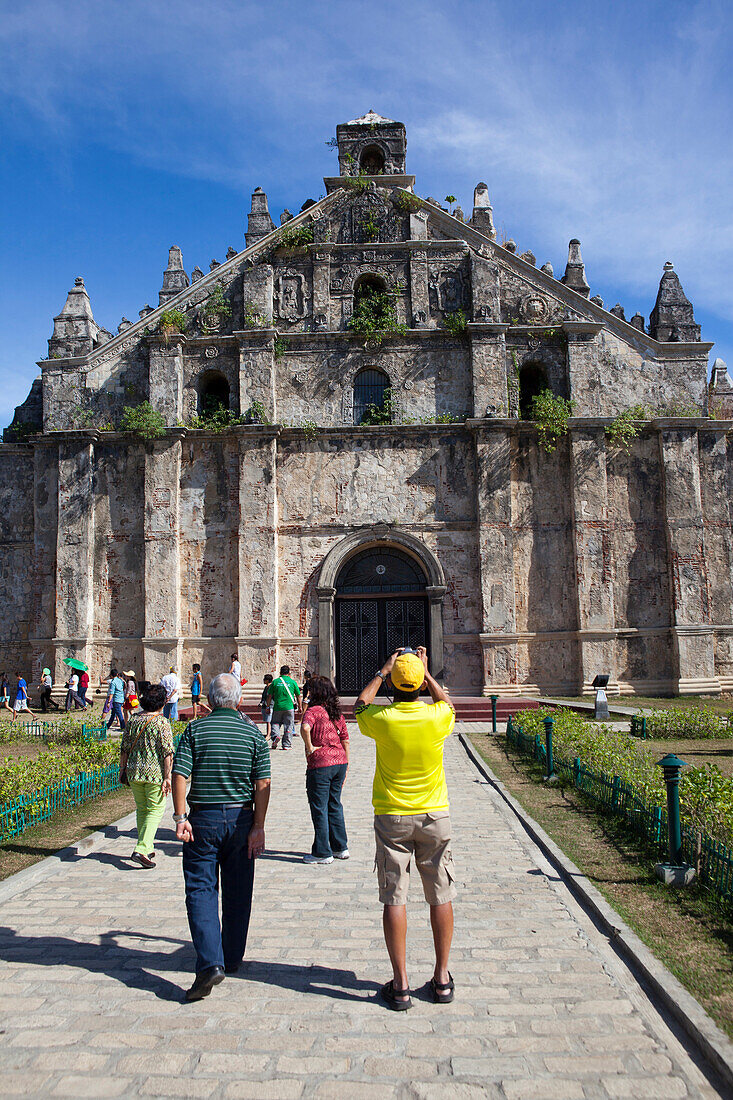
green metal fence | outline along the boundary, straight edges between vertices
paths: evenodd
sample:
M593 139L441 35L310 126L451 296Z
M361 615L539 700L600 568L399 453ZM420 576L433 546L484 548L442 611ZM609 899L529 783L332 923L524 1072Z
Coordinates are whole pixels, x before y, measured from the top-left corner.
M119 789L119 763L81 774L10 801L0 804L0 843L20 835L31 826L50 820L56 812L70 808ZM94 737L98 740L106 740L106 727L88 727L86 737L104 732L104 736ZM174 751L178 748L181 734L176 734L173 739Z
M636 788L619 777L595 772L584 766L578 757L569 762L555 755L554 772L605 810L623 817L632 831L659 849L662 855L666 855L667 839L667 815L665 809L657 805L649 806ZM682 826L682 851L685 862L695 866L701 883L728 902L733 902L733 851L711 837L704 831L698 831ZM546 748L540 736L524 734L521 725L508 721L506 734L507 739L518 752L531 757L541 765L546 766Z
M115 764L70 778L0 805L0 843L21 834L29 827L50 820L56 812L73 807L115 790L119 787L119 764Z

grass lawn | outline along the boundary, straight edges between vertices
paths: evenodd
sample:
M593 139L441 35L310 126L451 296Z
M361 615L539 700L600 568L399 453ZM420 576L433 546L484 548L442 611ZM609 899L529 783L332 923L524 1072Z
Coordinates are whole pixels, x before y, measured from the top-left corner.
M132 795L127 787L78 806L55 814L52 820L30 828L18 837L12 838L0 846L0 881L75 842L85 836L106 826L133 811L135 807Z
M696 885L678 892L657 882L652 870L659 857L624 829L618 820L597 812L575 790L543 786L540 769L516 755L507 753L503 736L471 733L472 742L507 789L607 899L639 937L698 1000L726 1033L733 1039L733 916ZM643 743L661 754L670 750L671 741ZM707 753L715 742L698 742L693 743L702 751Z

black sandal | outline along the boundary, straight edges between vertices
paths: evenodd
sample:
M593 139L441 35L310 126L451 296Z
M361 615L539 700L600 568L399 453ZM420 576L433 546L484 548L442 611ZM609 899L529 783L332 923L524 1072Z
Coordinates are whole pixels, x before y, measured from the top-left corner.
M394 981L392 979L381 988L380 993L388 1008L394 1011L406 1011L412 1007L412 1002L409 996L409 990L396 990L394 987ZM407 997L407 1000L399 1000L400 997Z
M445 984L438 983L433 976L429 983L434 1003L441 1004L447 1004L453 1001L454 997L454 980L449 972L449 982Z

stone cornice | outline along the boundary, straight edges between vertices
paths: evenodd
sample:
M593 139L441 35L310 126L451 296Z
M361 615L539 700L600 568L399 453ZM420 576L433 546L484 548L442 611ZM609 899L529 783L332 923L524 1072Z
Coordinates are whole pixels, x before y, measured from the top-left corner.
M328 195L342 189L348 193L356 193L356 188L352 188L344 181L358 179L362 183L375 183L378 187L391 189L398 188L409 190L413 188L415 184L416 176L408 174L383 174L370 176L365 175L357 177L351 176L324 177L323 181Z

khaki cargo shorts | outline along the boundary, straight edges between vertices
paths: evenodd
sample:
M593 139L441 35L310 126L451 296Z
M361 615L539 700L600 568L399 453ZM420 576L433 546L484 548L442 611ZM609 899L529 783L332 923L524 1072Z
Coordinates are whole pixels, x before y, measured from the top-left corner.
M451 850L451 825L449 811L433 811L414 815L375 815L374 822L376 845L375 867L378 875L380 903L388 905L401 905L407 903L412 857L422 880L425 899L430 906L451 902L456 896L454 868Z

